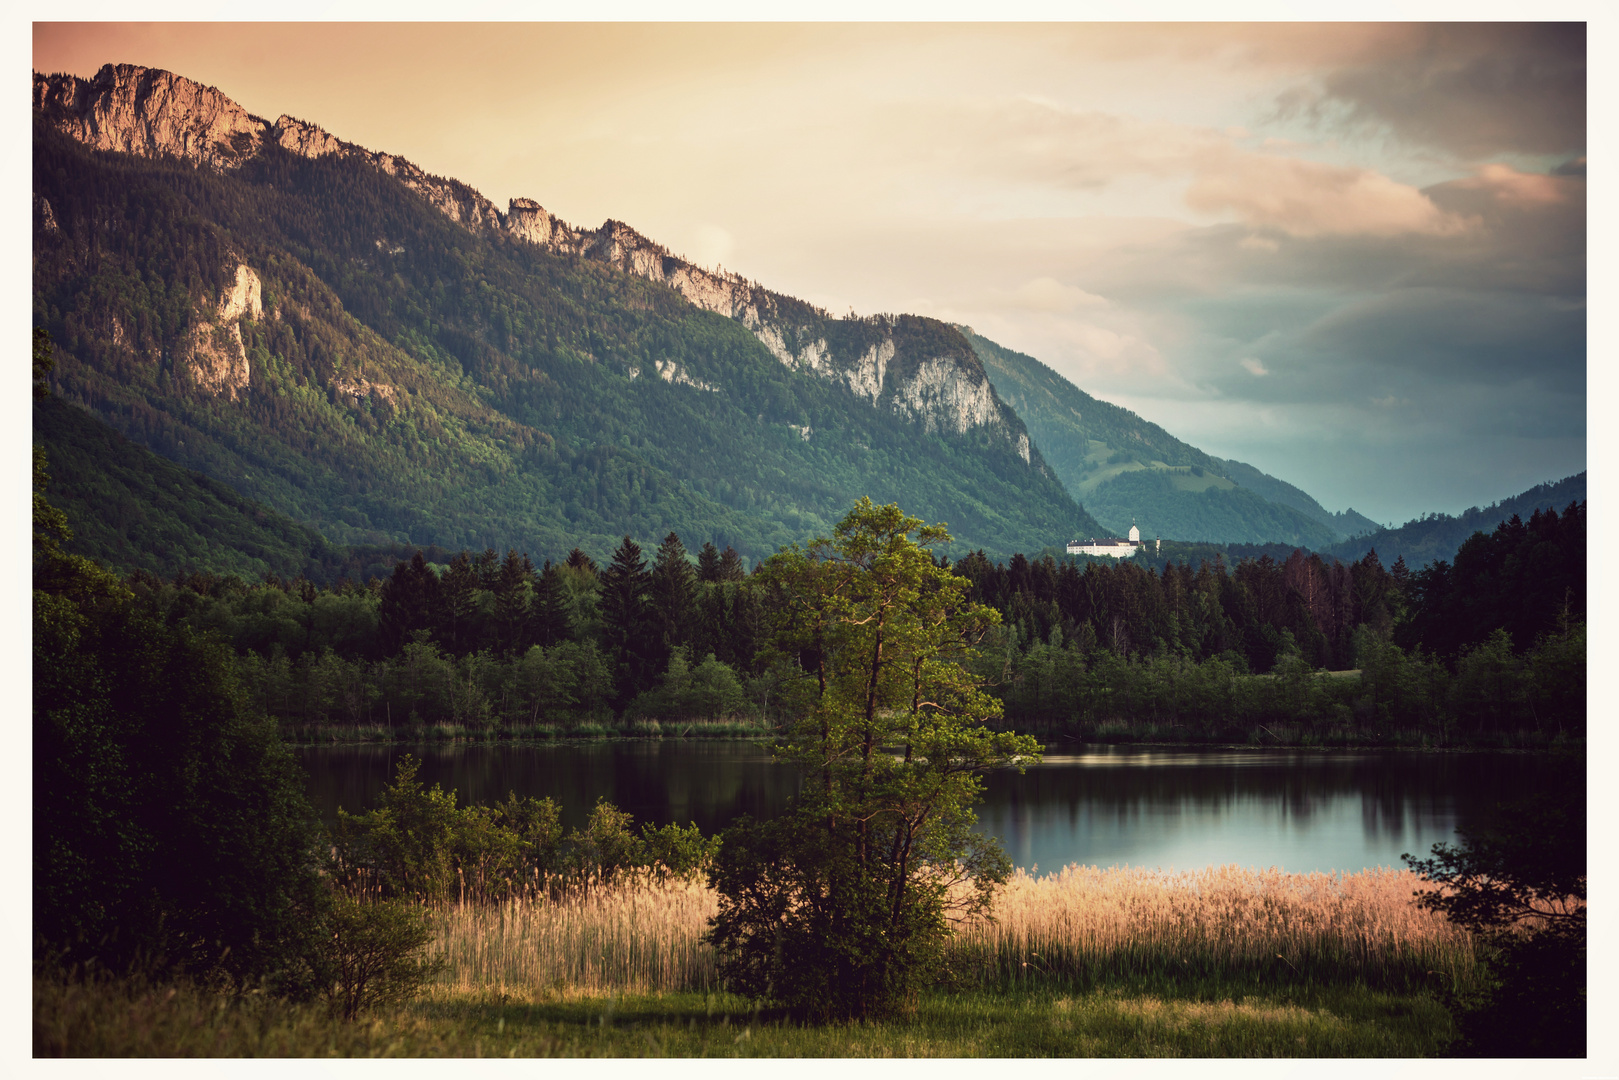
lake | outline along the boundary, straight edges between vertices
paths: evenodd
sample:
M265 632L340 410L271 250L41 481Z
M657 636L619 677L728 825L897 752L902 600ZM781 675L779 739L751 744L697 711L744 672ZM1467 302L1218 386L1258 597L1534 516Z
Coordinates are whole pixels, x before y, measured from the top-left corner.
M1292 871L1354 871L1377 866L1401 866L1401 852L1426 855L1433 842L1452 841L1457 824L1474 821L1497 800L1560 783L1568 766L1547 755L1397 751L1211 750L1122 746L1077 746L1055 752L1021 775L1009 770L989 774L979 814L981 831L998 837L1017 866L1051 870L1071 862L1185 869L1227 864ZM556 799L566 827L581 826L599 796L653 824L696 822L706 832L716 831L744 812L763 818L781 812L799 784L797 771L772 761L767 746L747 742L625 740L535 744L301 747L294 751L310 774L309 795L324 819L333 821L339 805L352 813L372 806L406 751L422 759L421 780L457 790L460 805L498 802L510 792Z

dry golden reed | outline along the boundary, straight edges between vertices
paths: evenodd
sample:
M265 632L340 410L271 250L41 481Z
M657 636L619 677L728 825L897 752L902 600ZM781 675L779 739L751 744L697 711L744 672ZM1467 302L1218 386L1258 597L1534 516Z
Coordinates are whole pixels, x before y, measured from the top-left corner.
M952 944L952 960L959 973L985 980L1124 975L1230 975L1243 972L1275 976L1351 977L1374 981L1422 979L1432 972L1449 979L1472 977L1474 961L1472 937L1438 914L1418 908L1413 895L1424 884L1411 870L1375 869L1352 874L1299 874L1225 866L1185 872L1073 865L1038 878L1018 869L997 897L993 921L966 926Z
M718 988L714 952L699 941L717 907L716 895L700 882L676 879L661 883L649 875L636 875L618 883L573 890L558 899L519 899L495 905L453 907L433 912L434 953L448 961L444 981L453 987L499 992L550 989L644 991Z
M1473 944L1468 933L1416 905L1412 895L1423 883L1408 870L1371 870L1355 874L1296 874L1225 867L1183 872L1074 866L1036 877L1018 870L997 895L993 919L963 926L948 945L948 963L957 978L973 984L1141 976L1225 976L1248 974L1283 982L1303 977L1401 983L1471 979L1474 973ZM719 989L713 950L699 941L718 905L714 894L697 881L660 882L641 876L572 893L559 900L520 900L497 905L452 907L435 912L436 952L448 962L443 981L449 987L498 992L575 991L660 991Z

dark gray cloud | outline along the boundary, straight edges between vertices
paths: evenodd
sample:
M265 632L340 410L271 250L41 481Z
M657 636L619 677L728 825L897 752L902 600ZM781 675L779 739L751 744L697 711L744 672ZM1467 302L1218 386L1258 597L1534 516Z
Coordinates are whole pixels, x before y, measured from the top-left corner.
M1474 160L1501 153L1578 154L1586 149L1586 29L1583 23L1445 24L1410 28L1410 41L1383 58L1332 71L1323 77L1326 99L1347 105L1352 120L1386 124L1407 141L1440 147Z

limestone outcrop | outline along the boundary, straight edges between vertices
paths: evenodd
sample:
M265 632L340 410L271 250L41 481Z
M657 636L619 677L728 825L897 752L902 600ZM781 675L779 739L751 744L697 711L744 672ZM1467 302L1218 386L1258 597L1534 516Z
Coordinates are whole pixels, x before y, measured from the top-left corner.
M261 282L256 272L244 264L238 263L232 282L225 287L214 310L210 312L197 312L193 323L188 369L195 387L215 396L223 395L234 401L249 388L250 368L241 331L241 318L261 319L263 315Z
M34 75L34 107L60 130L93 148L150 157L171 156L216 167L233 167L258 152L267 124L215 89L168 72L125 64L107 64L89 81L66 75Z

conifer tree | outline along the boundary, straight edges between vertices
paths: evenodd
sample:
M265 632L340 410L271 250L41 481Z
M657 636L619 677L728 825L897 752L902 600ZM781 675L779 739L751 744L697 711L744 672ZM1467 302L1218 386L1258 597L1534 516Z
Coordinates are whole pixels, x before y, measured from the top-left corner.
M452 559L446 572L440 580L439 603L434 620L434 638L450 653L461 657L476 650L479 645L479 625L475 594L479 587L479 579L469 551L463 550Z
M531 642L548 648L569 639L573 633L570 614L561 579L561 569L547 561L539 576L531 609L529 635Z
M701 583L720 582L720 554L712 541L706 541L703 546L698 556L697 580Z
M671 531L659 547L652 572L652 599L658 620L665 652L691 642L697 613L697 585L694 573L678 535Z
M495 626L498 637L497 650L505 656L517 655L526 649L528 644L528 628L533 591L533 567L526 554L520 557L514 549L509 549L501 565L495 591Z
M729 544L721 556L718 568L718 580L726 582L741 582L745 580L746 574L739 555Z
M650 599L651 577L639 546L626 534L606 570L602 572L600 599L605 643L618 671L614 708L621 709L640 692L650 687L661 672L659 633Z
M384 584L378 613L379 630L390 656L396 653L411 639L412 632L431 629L433 614L440 604L438 593L439 579L427 564L423 552L418 549L410 562L397 564L391 578Z

